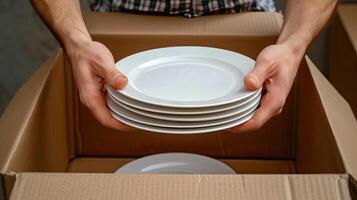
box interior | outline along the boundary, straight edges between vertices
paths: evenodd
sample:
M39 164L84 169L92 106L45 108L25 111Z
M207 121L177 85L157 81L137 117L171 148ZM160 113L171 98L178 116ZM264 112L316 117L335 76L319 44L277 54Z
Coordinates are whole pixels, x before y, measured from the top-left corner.
M18 146L6 166L5 172L76 172L111 173L124 164L138 157L144 156L146 154L138 155L134 147L131 155L114 156L110 155L86 155L76 154L74 146L76 142L71 133L75 128L71 122L77 122L68 116L73 116L67 111L73 111L79 101L72 103L70 97L77 98L73 82L66 56L61 50L50 63L51 66L44 66L38 73L47 68L49 75L34 107L33 112L24 131ZM304 61L292 93L305 92L294 100L298 102L283 112L292 113L293 118L297 118L299 129L295 130L290 126L290 132L298 132L295 145L296 157L287 158L263 157L235 157L213 156L209 153L190 151L185 151L184 146L180 146L184 152L200 153L214 157L223 161L239 173L244 174L281 174L304 173L344 173L345 169L336 144L332 135L317 92L305 61ZM95 131L99 134L106 134L106 128L97 123ZM157 146L156 152L165 151L166 146ZM263 133L274 128L264 126L261 131ZM220 132L215 134L230 134L233 138L236 134ZM163 137L166 135L149 133L158 137ZM250 133L245 133L246 137L255 137ZM119 136L123 134L131 135L132 133L118 133ZM18 93L27 92L26 88L21 88L25 90ZM91 117L86 110L86 116ZM101 143L105 148L107 143ZM65 105L58 102L65 101ZM140 136L142 132L134 134ZM149 150L146 155L151 154ZM309 90L305 91L308 86Z

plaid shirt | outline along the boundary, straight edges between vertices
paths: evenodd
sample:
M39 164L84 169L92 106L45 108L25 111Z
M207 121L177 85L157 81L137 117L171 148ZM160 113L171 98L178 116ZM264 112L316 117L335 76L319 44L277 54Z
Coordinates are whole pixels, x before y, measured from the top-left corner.
M91 9L94 11L105 12L123 11L126 12L136 12L150 14L175 15L180 15L188 17L193 17L216 13L232 13L252 11L265 11L272 12L276 11L275 7L274 0L89 0Z

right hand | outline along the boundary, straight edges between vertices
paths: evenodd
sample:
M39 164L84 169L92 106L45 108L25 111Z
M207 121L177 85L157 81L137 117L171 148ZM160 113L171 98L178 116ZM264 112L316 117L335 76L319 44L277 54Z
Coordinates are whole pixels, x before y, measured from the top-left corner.
M116 70L113 56L109 50L101 43L89 40L90 41L81 42L81 44L74 47L67 51L70 60L75 81L78 89L81 102L89 109L97 120L102 124L107 127L124 131L132 130L132 128L114 119L106 105L106 100L104 88L105 83L118 90L122 89L127 85L128 81L127 77L118 71Z

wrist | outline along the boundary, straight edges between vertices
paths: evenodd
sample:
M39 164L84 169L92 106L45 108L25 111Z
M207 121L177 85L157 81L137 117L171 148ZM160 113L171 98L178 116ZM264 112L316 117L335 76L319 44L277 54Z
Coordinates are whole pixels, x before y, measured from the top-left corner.
M92 40L89 34L87 32L87 34L82 32L76 31L69 33L66 38L62 41L64 47L69 57L75 56L75 51L83 47L87 46L88 43L92 42Z
M278 41L277 42L278 45L283 45L287 47L293 55L300 57L300 58L303 57L307 49L310 42L308 41L311 41L307 38L308 37L292 35L285 39L283 37L279 37Z

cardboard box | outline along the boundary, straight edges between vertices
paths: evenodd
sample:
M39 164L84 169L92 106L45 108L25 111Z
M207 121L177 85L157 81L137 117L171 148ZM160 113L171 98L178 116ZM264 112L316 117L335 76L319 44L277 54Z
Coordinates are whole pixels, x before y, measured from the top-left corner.
M202 199L334 199L344 200L357 198L357 188L355 179L357 175L357 124L349 105L324 77L307 57L302 61L299 73L282 114L269 122L259 130L252 133L234 134L223 131L215 133L199 135L167 135L138 131L127 133L108 129L100 125L80 102L73 80L68 60L60 49L57 54L40 68L20 89L7 108L0 121L0 163L1 181L4 191L4 197L14 200L25 199ZM207 16L193 19L177 17L149 16L113 13L101 14L87 14L84 19L94 39L102 42L109 47L116 60L136 52L152 48L176 45L196 45L217 47L241 52L253 58L266 46L275 42L282 23L282 15L275 13L262 13L251 13ZM225 162L237 171L238 175L119 175L109 174L133 158L153 153L173 151L192 152L212 156Z
M113 53L116 60L137 52L153 48L176 45L190 45L211 46L240 52L249 56L255 58L261 49L274 42L279 32L282 21L281 15L277 14L266 15L260 14L245 14L237 16L229 15L212 16L190 19L174 17L144 16L136 15L117 15L113 14L111 18L106 15L87 15L87 25L95 39L104 43ZM104 128L89 114L87 109L78 103L78 112L73 114L79 120L73 134L76 138L76 155L107 156L141 156L154 153L167 152L193 152L218 157L234 158L238 157L277 158L289 159L294 157L294 142L295 132L290 129L294 124L293 114L289 112L284 112L281 117L275 119L267 125L265 129L254 133L236 135L228 133L201 135L176 135L146 134L139 131L132 134L121 134L115 131ZM287 100L286 108L292 108L294 103L294 93Z
M357 24L356 26L357 18L357 4L341 4L337 9L337 14L333 21L332 26L330 42L331 43L330 52L329 79L334 86L343 96L350 104L355 116L357 116L357 82L356 84L357 76Z

